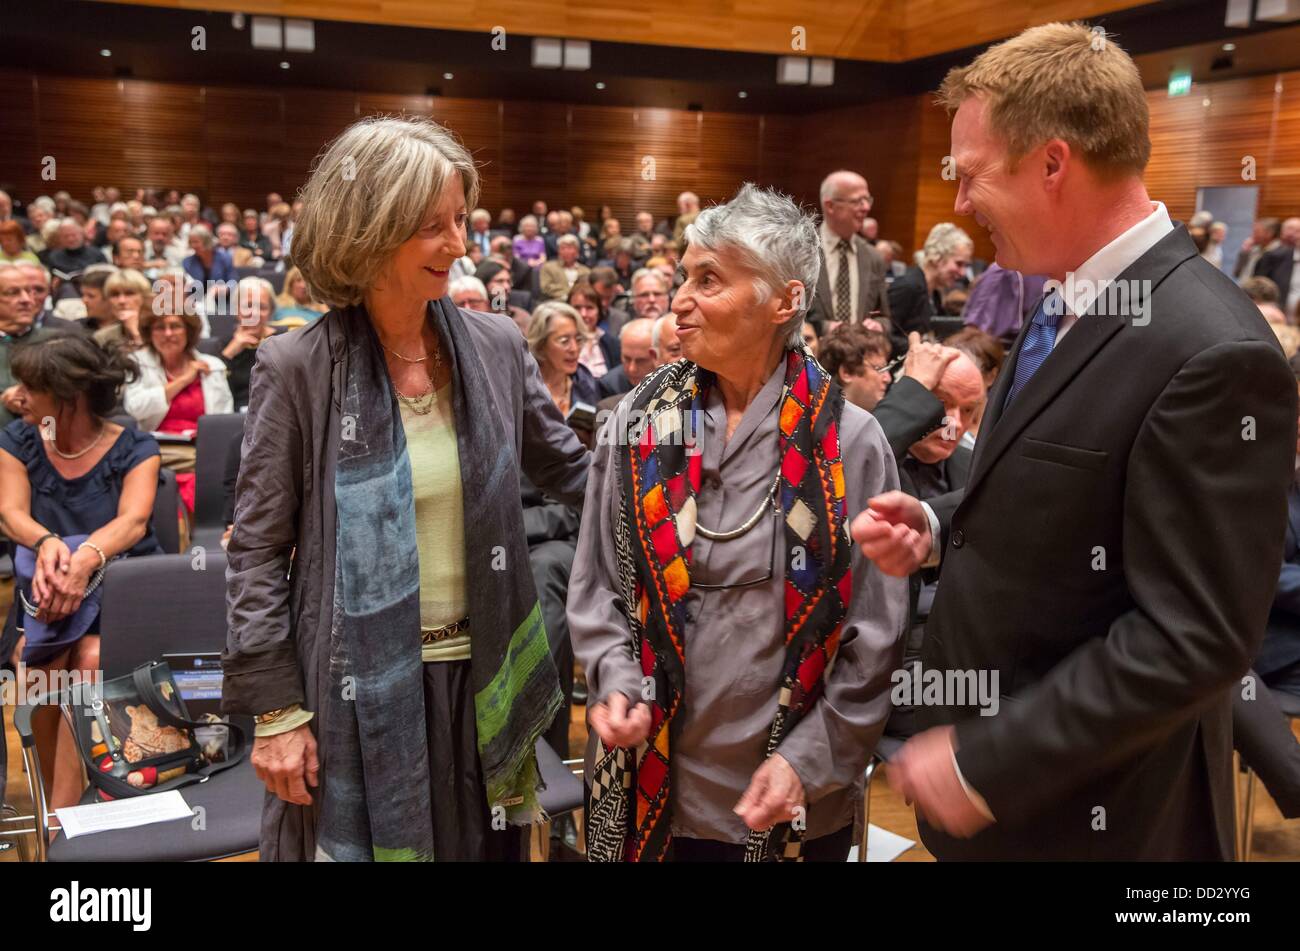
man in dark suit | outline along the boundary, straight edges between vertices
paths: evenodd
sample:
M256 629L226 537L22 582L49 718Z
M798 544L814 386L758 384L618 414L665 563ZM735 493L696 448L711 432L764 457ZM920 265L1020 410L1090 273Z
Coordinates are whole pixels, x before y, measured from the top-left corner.
M1255 267L1254 275L1270 278L1277 286L1279 291L1279 305L1287 316L1295 316L1300 298L1300 218L1292 218L1282 222L1279 246L1262 255Z
M940 859L1228 859L1233 851L1230 697L1260 646L1282 550L1287 488L1293 476L1297 405L1295 383L1270 329L1232 281L1199 256L1187 232L1148 196L1141 179L1150 151L1147 105L1137 68L1114 42L1082 25L1050 24L1026 31L949 74L940 94L954 116L951 151L960 181L955 211L987 226L1001 266L1048 276L1050 292L1022 331L990 395L965 490L926 506L902 492L877 497L852 525L853 536L883 571L903 576L940 551L943 572L925 634L922 662L951 685L918 713L923 728L890 763L889 780L916 805L925 845ZM995 712L973 707L957 688L972 676L993 681L999 701Z
M872 205L867 181L855 172L841 170L828 175L821 184L820 195L823 217L820 229L821 244L819 250L821 261L815 293L806 317L825 333L829 322L858 323L875 311L887 318L890 312L886 289L884 262L871 245L859 233Z

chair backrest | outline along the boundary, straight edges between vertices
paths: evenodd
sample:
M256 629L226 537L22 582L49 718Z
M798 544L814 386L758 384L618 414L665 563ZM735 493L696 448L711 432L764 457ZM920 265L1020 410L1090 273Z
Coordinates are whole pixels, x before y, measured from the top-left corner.
M269 268L264 268L258 272L258 276L268 280L271 284L276 295L282 294L284 287L286 271Z
M526 291L516 290L512 290L509 294L509 305L519 307L526 311L532 312L532 294Z
M152 529L164 552L174 554L180 552L180 533L179 522L181 502L175 474L164 467L160 472L160 479L156 494L152 518Z
M210 335L210 339L221 341L223 345L233 337L237 321L236 314L215 312L208 314L208 320Z
M120 559L111 563L104 576L100 621L101 637L101 664L105 679L126 675L142 663L160 659L164 653L224 651L226 639L226 554L219 550L194 557L187 555L160 555Z
M196 343L196 349L201 353L213 356L219 356L227 342L216 337L198 339Z
M224 507L224 481L226 460L231 442L242 438L245 416L239 413L226 414L207 414L199 417L196 441L194 526L199 527L214 527L222 525L222 515Z
M123 413L121 414L115 414L108 417L108 421L121 425L125 429L133 430L134 431L139 429L138 422L136 419L128 414Z

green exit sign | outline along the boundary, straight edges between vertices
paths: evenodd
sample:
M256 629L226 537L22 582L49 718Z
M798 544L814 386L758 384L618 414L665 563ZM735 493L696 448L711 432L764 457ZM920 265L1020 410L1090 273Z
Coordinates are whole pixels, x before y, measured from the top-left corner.
M1168 97L1174 97L1186 95L1191 91L1192 79L1190 71L1174 71L1170 76L1168 83Z

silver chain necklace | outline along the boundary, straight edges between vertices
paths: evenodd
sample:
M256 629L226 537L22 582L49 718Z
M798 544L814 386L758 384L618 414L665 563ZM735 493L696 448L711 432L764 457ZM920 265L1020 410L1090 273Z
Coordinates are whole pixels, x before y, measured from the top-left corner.
M706 529L697 519L696 530L701 536L712 541L726 541L742 536L752 529L759 521L766 510L773 505L776 491L780 477L779 469L765 497L753 514L734 530L716 532Z

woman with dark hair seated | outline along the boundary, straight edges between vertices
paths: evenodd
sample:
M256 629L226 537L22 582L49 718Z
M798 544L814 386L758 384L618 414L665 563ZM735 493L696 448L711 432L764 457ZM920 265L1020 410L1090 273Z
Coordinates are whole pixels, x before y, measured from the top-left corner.
M136 373L130 357L120 350L104 351L85 334L63 334L14 348L11 366L19 385L22 416L0 431L0 529L18 545L16 594L4 637L4 657L10 656L19 634L25 638L21 659L29 670L78 671L86 678L99 668L97 578L108 561L120 555L137 556L161 552L150 525L160 467L158 446L150 435L108 421L118 388ZM61 728L56 705L39 710L33 723L47 791L54 807L76 804L81 792L80 763L70 734Z
M580 361L597 379L621 363L621 351L618 336L609 332L606 313L599 294L590 283L584 280L575 284L568 294L568 303L580 316L586 332L586 338L579 356Z

